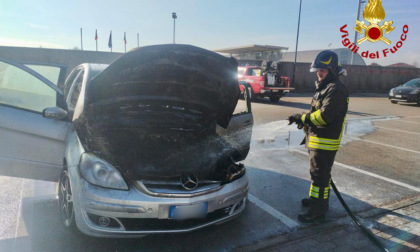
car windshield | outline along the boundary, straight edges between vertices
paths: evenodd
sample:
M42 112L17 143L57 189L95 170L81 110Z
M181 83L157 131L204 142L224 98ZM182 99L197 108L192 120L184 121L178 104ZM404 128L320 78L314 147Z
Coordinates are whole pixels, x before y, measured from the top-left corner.
M237 72L238 76L238 77L242 77L245 71L245 68L238 68L238 74Z
M402 86L406 87L420 87L420 79L414 79L412 80L411 80L407 82Z
M261 76L261 69L259 68L254 68L256 69L252 69L251 75L254 76Z

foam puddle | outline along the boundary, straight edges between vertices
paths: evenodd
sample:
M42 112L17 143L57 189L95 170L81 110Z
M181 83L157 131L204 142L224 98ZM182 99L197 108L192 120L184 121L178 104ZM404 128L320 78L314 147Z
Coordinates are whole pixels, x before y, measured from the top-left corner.
M301 142L304 138L304 134L303 130L298 130L295 124L289 125L287 120L282 120L278 121L274 121L269 123L254 126L253 129L251 143L251 150L266 149L293 148L299 147ZM355 118L347 119L344 131L344 136L342 140L342 145L356 140L354 138L357 138L366 135L375 131L376 129L371 122L380 121L385 121L398 119L398 117L392 116L374 116L376 117ZM345 137L350 135L351 138Z

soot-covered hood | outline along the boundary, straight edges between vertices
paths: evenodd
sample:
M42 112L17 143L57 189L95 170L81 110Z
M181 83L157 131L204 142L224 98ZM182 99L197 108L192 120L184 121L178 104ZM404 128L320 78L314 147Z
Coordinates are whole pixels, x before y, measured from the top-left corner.
M81 140L86 149L113 164L126 178L169 177L188 174L194 174L203 178L222 179L226 174L226 169L235 161L235 149L216 134L216 124L226 128L231 118L240 94L236 76L237 62L232 58L228 58L207 50L188 45L174 45L170 44L142 47L126 53L113 63L95 78L86 89L84 111L81 117L75 121L75 126Z
M135 49L125 54L113 63L93 80L87 90L86 97L87 113L95 108L112 103L118 103L136 100L149 101L153 104L155 100L160 103L165 102L172 104L187 104L193 107L199 108L215 115L219 125L226 128L237 103L240 94L236 77L237 63L235 59L225 57L213 52L200 48L188 45L177 45L171 44L142 47Z

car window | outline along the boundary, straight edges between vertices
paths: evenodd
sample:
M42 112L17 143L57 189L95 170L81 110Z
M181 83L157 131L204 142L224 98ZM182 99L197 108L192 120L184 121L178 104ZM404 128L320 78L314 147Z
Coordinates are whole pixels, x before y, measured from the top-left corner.
M56 106L56 92L39 79L23 70L17 67L0 61L0 103L6 105L37 112L42 112L44 108Z
M70 89L68 98L67 99L67 105L69 110L74 110L75 106L76 106L77 100L79 96L83 81L84 75L84 70L80 70L82 71L79 71L77 76Z
M30 64L26 64L24 65L32 69L40 74L49 80L56 85L57 85L59 78L61 69L59 68L61 67L52 66L40 65Z
M404 84L403 86L408 87L420 87L420 79L414 79L412 80L411 80Z
M251 76L252 74L253 69L249 68L251 69L247 69L246 74L247 76Z
M261 69L252 69L251 75L254 76L261 76Z

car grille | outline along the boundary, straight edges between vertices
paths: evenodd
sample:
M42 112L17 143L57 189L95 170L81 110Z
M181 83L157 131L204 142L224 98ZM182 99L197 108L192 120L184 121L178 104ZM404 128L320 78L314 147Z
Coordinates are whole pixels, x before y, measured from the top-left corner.
M122 218L117 219L123 224L126 231L151 231L149 232L158 231L173 231L190 229L192 228L201 226L206 224L223 218L228 216L236 211L241 208L243 202L241 201L240 203L224 208L220 209L208 214L205 218L197 219L181 220L163 219L144 219ZM234 208L232 212L232 207Z
M210 191L215 190L220 188L222 183L221 181L217 181L203 180L198 181L198 187L193 190L186 190L182 185L180 178L176 180L168 181L157 181L147 180L137 181L137 185L143 185L152 193L157 193L161 195L166 195L164 194L173 195L177 195L195 194L204 193Z

